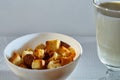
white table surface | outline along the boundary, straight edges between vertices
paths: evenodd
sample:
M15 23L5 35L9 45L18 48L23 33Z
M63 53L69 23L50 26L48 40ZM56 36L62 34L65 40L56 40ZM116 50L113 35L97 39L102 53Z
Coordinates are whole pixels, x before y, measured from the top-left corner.
M99 60L97 54L96 40L95 36L71 36L80 42L83 48L83 53L79 62L79 63L76 68L73 72L67 79L68 80L96 80L101 77L104 76L105 73L107 69L106 68ZM14 39L18 37L16 36L7 37L3 36L0 36L0 80L19 80L16 75L13 74L5 63L4 61L3 54L4 49L7 44Z

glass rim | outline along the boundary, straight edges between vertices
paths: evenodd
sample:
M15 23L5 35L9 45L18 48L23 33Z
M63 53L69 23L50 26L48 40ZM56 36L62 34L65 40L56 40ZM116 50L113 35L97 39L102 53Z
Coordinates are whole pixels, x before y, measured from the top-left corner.
M119 12L120 14L120 10L116 11L118 10L113 10L99 6L99 4L97 4L96 0L93 0L93 5L97 8L105 11L114 12ZM115 0L117 1L115 2L120 2L120 1Z

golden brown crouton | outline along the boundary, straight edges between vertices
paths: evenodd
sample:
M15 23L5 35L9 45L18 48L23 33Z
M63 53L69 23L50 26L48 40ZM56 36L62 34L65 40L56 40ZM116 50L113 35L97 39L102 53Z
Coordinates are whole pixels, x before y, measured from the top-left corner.
M43 69L43 68L45 65L45 61L43 60L37 59L39 60L33 60L32 65L32 69Z
M14 52L11 57L10 59L9 57L9 61L16 65L20 64L22 59L21 58L19 54L15 52Z
M47 66L48 69L57 68L61 66L61 65L58 60L56 61L50 61Z
M37 45L35 49L44 49L45 47L45 45L41 43L40 45L39 43L38 47Z
M70 52L69 56L72 58L73 58L77 55L76 54L75 50L71 47L68 48Z
M40 59L44 58L44 49L35 49L33 55L34 53L35 57L40 58Z
M53 51L53 52L57 50L58 48L59 50L60 44L60 40L48 40L50 41L46 41L46 48L47 52L49 52Z
M67 47L61 46L57 51L60 55L64 57L65 56L69 56L69 52L70 53L69 49L65 48Z
M49 60L49 61L54 60L59 60L61 56L57 53L55 51L53 55Z
M71 47L68 48L68 49L70 52L67 57L65 56L61 58L61 64L62 66L67 64L73 61L76 54L74 49Z
M62 66L67 64L73 61L73 58L71 57L62 57L61 60L61 64Z
M32 49L27 49L23 51L22 54L22 58L27 54L33 54L33 53Z

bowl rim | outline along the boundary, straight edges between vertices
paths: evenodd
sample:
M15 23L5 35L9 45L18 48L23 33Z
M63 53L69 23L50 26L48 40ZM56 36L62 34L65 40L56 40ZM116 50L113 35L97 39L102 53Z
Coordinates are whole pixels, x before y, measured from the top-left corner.
M81 43L77 41L77 40L70 36L65 34L53 32L40 32L38 33L32 33L24 35L15 39L8 43L4 50L4 58L6 63L8 63L16 68L21 69L19 70L23 70L29 72L27 71L32 72L43 72L56 70L61 69L70 65L76 61L80 59L80 58L83 53L83 49L81 44L79 44ZM60 35L71 38L71 39L75 40L75 43L76 41L80 48L80 53L76 59L69 63L63 66L57 68L49 69L39 69L41 70L33 69L29 69L20 67L10 62L7 57L5 52L8 47L8 45L9 45L13 42L17 40L26 36L33 35L38 35L39 34L55 34Z

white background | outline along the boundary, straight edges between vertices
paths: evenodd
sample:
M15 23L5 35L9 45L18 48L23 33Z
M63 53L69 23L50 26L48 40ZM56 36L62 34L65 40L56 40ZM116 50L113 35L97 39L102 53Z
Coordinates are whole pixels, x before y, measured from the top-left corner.
M52 32L56 32L75 35L95 35L94 10L92 3L92 0L0 0L0 35L21 35L29 33L38 32L48 32L46 31Z

